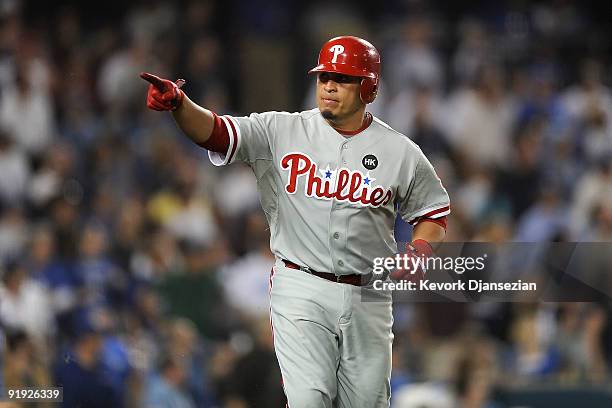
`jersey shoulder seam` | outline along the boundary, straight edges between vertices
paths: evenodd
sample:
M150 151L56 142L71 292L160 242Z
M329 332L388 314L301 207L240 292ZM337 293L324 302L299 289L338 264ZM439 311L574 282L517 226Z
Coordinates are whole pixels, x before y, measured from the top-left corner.
M309 110L292 112L284 111L268 111L263 113L273 115L276 117L279 116L290 116L300 117L305 119L309 119L316 115L318 113L318 109L317 108Z
M397 137L404 141L401 143L406 143L416 149L420 151L420 147L413 141L409 137L394 129L389 125L380 119L374 116L373 122L387 130L389 134L391 134L395 137Z
M297 112L276 112L278 116L287 116L297 118L304 121L305 120L309 120L317 117L318 112L319 114L318 108Z

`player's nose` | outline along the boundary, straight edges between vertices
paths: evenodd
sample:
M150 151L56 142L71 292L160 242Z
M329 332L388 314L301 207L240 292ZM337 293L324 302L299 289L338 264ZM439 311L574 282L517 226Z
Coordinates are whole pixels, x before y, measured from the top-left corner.
M333 92L337 91L337 83L331 79L328 79L324 84L324 89L329 92Z

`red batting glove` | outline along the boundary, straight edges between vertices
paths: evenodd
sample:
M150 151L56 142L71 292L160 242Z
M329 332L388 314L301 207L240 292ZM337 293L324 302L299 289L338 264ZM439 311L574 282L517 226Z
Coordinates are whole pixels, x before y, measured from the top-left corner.
M180 106L184 98L184 92L180 89L184 84L186 80L179 79L175 82L165 79L160 78L157 76L149 73L143 72L140 77L150 83L147 95L147 108L158 111L174 111Z
M425 273L424 264L429 257L433 255L433 248L426 240L418 239L410 243L406 244L406 254L408 258L408 268L398 269L390 273L390 277L394 280L400 280L419 281L425 277ZM421 262L416 269L413 268L413 264L411 258L420 258Z

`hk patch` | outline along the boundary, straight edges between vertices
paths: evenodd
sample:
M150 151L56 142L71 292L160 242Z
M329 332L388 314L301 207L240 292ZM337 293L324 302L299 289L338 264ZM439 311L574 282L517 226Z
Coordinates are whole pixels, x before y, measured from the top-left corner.
M369 154L365 156L364 156L362 160L363 165L366 169L371 170L375 169L378 165L378 160L374 155L370 154Z

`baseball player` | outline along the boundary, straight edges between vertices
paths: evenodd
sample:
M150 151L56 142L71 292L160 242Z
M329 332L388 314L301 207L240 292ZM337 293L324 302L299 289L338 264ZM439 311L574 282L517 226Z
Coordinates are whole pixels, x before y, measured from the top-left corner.
M276 259L271 275L271 319L275 348L289 408L317 407L389 407L390 396L391 354L393 336L391 294L387 291L375 291L371 284L374 257L393 257L398 251L393 231L396 214L414 225L413 240L408 246L409 253L418 256L430 256L433 244L443 240L450 208L448 195L432 166L417 145L366 111L366 106L375 99L380 75L380 55L373 45L357 37L343 36L330 39L321 49L317 66L309 71L316 76L317 108L299 113L274 112L254 113L247 117L221 116L195 104L180 90L183 80L173 82L144 72L141 77L150 83L146 105L151 109L171 112L181 130L197 144L209 150L209 157L214 165L223 166L238 160L247 163L255 173L262 206L270 227L270 245ZM367 292L368 302L360 300Z

